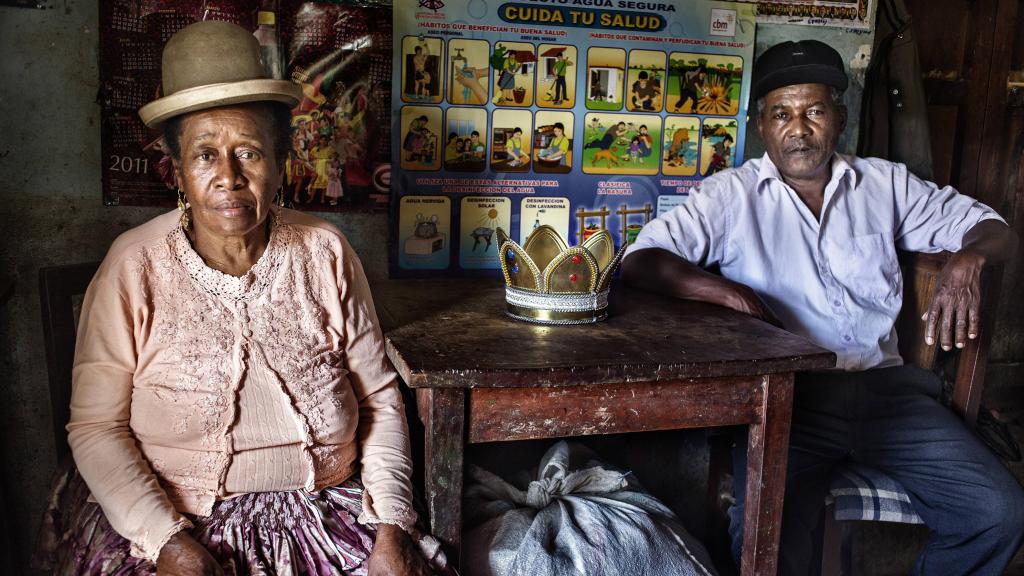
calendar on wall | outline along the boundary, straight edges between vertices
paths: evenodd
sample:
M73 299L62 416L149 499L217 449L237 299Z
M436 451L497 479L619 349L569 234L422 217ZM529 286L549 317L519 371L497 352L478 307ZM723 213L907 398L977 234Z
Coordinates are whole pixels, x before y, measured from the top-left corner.
M391 1L205 0L113 0L100 3L100 86L103 198L106 205L175 205L177 188L170 159L165 155L160 131L146 128L136 112L143 105L161 96L160 61L163 46L174 33L193 22L204 20L230 21L253 31L261 46L269 76L292 79L303 87L303 100L293 111L291 145L285 167L285 203L300 210L335 211L380 211L387 208L390 160L391 18Z

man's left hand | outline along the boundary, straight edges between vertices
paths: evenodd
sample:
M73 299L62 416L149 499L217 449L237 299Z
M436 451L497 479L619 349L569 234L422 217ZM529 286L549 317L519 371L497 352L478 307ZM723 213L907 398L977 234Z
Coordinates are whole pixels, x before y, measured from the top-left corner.
M409 534L397 526L386 524L379 524L375 543L368 561L368 576L430 576L434 574L427 564L418 547Z
M928 345L932 345L938 340L944 350L950 350L954 345L958 348L963 348L968 338L973 340L978 335L980 323L981 273L984 266L984 258L970 251L962 251L952 255L942 270L936 291L928 311L921 319L926 322L925 340Z

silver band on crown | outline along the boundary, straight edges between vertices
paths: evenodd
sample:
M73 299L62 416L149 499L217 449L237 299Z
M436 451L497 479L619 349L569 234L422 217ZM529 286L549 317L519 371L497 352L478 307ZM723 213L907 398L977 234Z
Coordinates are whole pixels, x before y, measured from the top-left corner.
M518 319L547 324L580 324L597 322L607 317L608 289L596 293L546 294L506 286L506 298L509 315Z

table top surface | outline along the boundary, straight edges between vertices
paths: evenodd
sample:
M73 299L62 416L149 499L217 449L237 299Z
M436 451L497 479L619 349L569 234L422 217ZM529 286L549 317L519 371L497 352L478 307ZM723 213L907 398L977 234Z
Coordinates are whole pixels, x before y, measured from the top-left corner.
M387 342L388 355L409 387L531 387L662 381L695 378L753 375L834 368L836 355L802 338L743 314L711 304L669 298L617 284L612 287L609 319L595 324L571 326L546 326L514 320L505 314L504 283L493 279L433 279L429 280L388 280L372 285L373 296Z

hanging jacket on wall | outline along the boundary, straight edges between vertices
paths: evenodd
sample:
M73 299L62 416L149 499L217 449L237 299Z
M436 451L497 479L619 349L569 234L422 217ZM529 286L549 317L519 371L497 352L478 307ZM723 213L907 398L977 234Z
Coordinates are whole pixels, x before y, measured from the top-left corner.
M862 103L858 155L879 157L906 164L912 173L923 179L932 180L932 161L927 109L916 43L909 14L902 0L880 0L876 17L875 43L866 77Z

